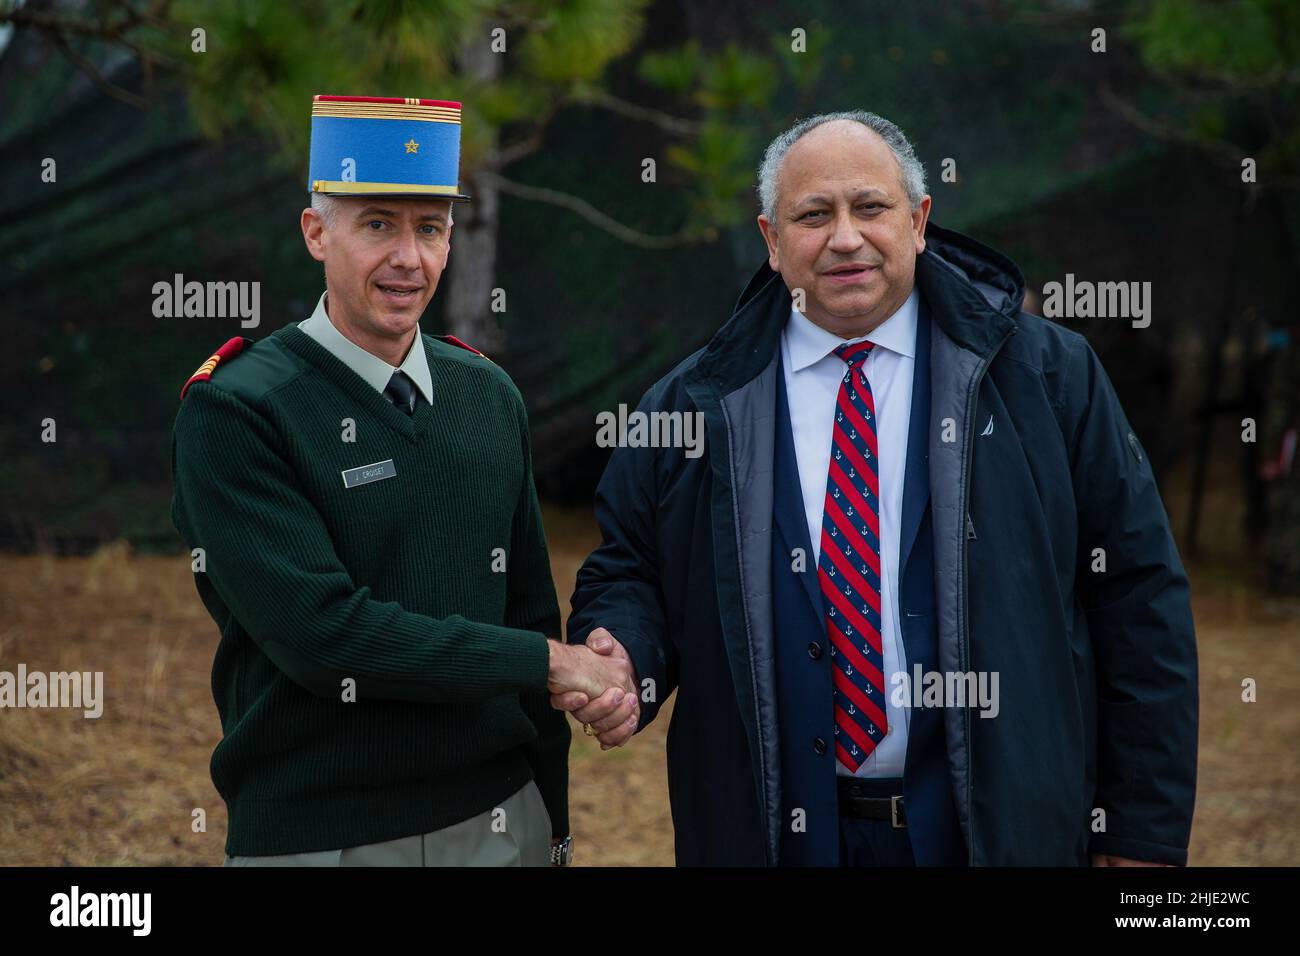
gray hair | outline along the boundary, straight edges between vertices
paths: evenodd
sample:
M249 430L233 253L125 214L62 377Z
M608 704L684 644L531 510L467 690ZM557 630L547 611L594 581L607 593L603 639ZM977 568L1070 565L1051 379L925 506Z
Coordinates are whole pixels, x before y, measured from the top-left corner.
M337 197L314 191L311 195L311 206L325 223L326 227L332 229L336 223L340 205ZM453 224L452 214L453 202L448 208L448 226Z
M339 209L339 204L335 197L314 191L311 196L311 207L319 216L328 228L332 229L336 223Z
M844 120L858 122L881 136L899 164L903 186L913 209L919 206L926 193L925 171L912 146L901 129L893 123L874 113L863 110L851 110L817 115L801 121L775 138L768 146L759 169L757 190L763 214L769 222L776 223L777 181L786 155L795 142L817 127L829 122Z

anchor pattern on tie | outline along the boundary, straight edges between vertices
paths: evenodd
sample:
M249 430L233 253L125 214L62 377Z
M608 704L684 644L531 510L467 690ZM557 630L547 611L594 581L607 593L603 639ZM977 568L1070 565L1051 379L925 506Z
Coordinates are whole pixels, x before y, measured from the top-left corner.
M836 759L854 772L869 758L888 728L883 703L883 658L881 638L881 603L878 452L874 398L863 367L873 344L865 342L836 347L835 353L847 366L838 391L822 524L818 571L831 657Z

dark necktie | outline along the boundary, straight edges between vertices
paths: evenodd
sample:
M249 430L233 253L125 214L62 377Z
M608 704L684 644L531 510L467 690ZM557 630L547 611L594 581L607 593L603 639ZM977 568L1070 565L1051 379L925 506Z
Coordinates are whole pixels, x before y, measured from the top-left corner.
M855 772L874 750L886 731L881 628L879 496L876 423L873 394L862 366L874 344L865 342L837 347L834 351L847 365L838 393L818 564L819 579L824 600L828 636L831 646L837 760Z
M383 393L390 402L409 415L413 414L416 401L416 390L413 382L409 376L399 369L395 371Z

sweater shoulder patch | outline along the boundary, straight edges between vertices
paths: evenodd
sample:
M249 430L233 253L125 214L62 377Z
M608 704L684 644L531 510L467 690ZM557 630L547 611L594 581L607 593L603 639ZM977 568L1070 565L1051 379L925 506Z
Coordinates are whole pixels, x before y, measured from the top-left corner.
M444 335L435 335L431 337L437 340L452 345L486 359L491 360L487 355L466 343L455 336L450 334Z
M179 398L183 400L191 385L197 382L204 382L209 381L217 367L221 362L230 360L237 356L248 346L253 344L253 340L241 337L233 337L226 342L201 365L182 387Z
M306 371L307 364L283 344L277 333L255 341L242 338L242 345L236 346L240 339L232 339L204 364L186 386L203 380L251 405L256 404L269 392Z

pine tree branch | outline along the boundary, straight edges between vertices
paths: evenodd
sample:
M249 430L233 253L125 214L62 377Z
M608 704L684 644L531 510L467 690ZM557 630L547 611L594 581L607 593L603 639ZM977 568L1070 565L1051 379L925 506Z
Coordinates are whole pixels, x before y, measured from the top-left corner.
M1098 91L1103 102L1120 116L1138 129L1158 139L1190 146L1221 162L1228 167L1240 169L1242 160L1248 155L1247 151L1228 140L1202 138L1176 125L1149 116L1114 91L1108 82L1102 81ZM1286 175L1271 178L1267 185L1274 188L1291 189L1300 188L1300 177Z
M576 104L602 107L627 118L650 123L673 135L684 136L692 136L698 134L702 128L701 122L676 117L656 109L629 102L602 90L594 89L584 89L573 94L572 99Z
M618 222L579 197L551 189L518 183L505 178L494 172L484 170L476 173L476 177L494 186L502 192L522 198L558 206L574 212L590 223L628 244L647 249L665 249L679 247L693 241L695 237L686 228L670 235L653 235L641 232Z

